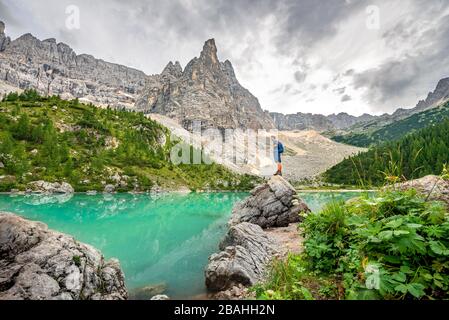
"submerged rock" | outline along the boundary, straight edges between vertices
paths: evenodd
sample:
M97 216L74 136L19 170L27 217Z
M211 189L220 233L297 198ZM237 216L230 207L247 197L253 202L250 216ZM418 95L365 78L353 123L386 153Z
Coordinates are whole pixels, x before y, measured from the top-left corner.
M278 244L267 236L264 232L261 227L250 223L245 222L231 227L226 236L220 245L221 252L212 255L209 259L209 263L205 271L206 285L209 290L215 292L223 291L239 285L247 286L251 286L262 280L266 274L266 268L271 259L279 252Z
M170 298L166 295L155 295L157 296L153 296L150 300L170 300Z
M296 191L286 180L279 176L274 176L268 182L258 186L251 192L251 196L234 207L232 217L230 221L231 226L243 222L248 222L259 225L263 228L280 227L285 227L292 223L301 221L300 213L307 213L311 211L306 204L298 197Z
M150 285L134 289L130 292L129 297L132 300L151 300L153 297L162 295L167 289L167 285L164 283L160 283L162 284Z
M33 181L35 182L30 182L27 186L27 187L31 192L35 193L54 194L52 193L70 194L74 193L74 191L73 187L69 184L65 182L60 183L56 182L54 183L43 181Z
M438 176L430 175L419 179L413 180L398 184L395 187L401 190L415 189L420 193L427 197L431 200L443 201L449 205L449 181L444 180Z
M117 260L113 259L105 261L103 255L93 247L76 241L73 237L51 230L43 223L30 221L19 217L13 214L0 212L0 300L82 300L121 300L127 298L127 292L124 281L124 275Z

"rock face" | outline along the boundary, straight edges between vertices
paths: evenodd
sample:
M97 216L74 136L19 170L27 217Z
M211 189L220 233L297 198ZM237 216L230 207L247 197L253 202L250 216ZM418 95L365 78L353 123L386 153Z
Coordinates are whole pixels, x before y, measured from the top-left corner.
M301 218L300 215L301 212L306 213L311 211L304 202L297 197L295 189L285 180L279 176L275 176L266 183L259 186L251 191L251 197L239 203L234 207L232 217L230 221L231 226L243 222L248 222L256 224L263 228L280 227L285 227L292 223L299 222Z
M55 39L39 40L30 34L26 34L12 41L4 35L5 24L0 21L0 81L17 88L24 89L33 88L45 95L60 95L64 98L78 98L83 101L91 102L97 105L110 105L114 107L133 108L137 97L145 87L146 75L140 71L120 65L109 63L85 54L78 55L67 45L63 43L57 43Z
M211 256L205 271L206 285L209 290L214 293L214 299L240 299L247 294L246 287L252 286L264 280L267 275L267 267L274 257L281 257L285 252L285 248L280 247L280 242L261 228L287 226L292 222L296 222L300 220L299 212L310 212L306 205L296 196L296 192L292 186L281 177L272 177L269 182L261 185L253 190L249 198L234 207L233 215L229 223L230 228L227 234L220 244L220 252Z
M363 123L375 119L376 116L365 114L359 117L357 117L344 113L334 114L327 116L316 114L304 113L290 114L286 115L279 113L270 113L275 125L278 130L315 130L320 132L332 130L338 130L347 129L356 124Z
M0 21L0 51L3 51L10 43L10 38L6 36L4 30L5 32L5 26L4 22Z
M242 223L235 226L231 227L225 239L221 242L220 247L221 252L210 257L208 265L205 272L206 280L206 285L209 290L216 292L225 290L241 284L245 286L251 286L257 283L263 279L265 275L267 265L278 251L277 244L264 233L261 227L248 223Z
M242 87L236 78L232 64L228 61L220 62L218 58L215 42L212 38L206 42L199 58L193 58L183 70L178 62L174 64L170 62L161 74L149 78L145 91L139 98L136 104L137 110L153 113L161 114L178 121L185 128L191 131L193 121L201 121L202 128L230 128L273 129L274 125L268 113L263 111L257 99L246 89Z
M430 175L420 179L408 181L407 182L396 185L396 187L402 190L414 189L421 193L427 197L428 196L430 200L436 200L445 202L449 205L449 181L444 180L437 176Z
M44 181L34 181L36 182L32 182L27 185L28 189L34 193L51 194L57 193L66 194L70 194L74 193L74 191L73 187L69 184L65 182L59 183L58 182L52 183Z
M430 92L425 100L420 100L415 109L416 112L420 112L437 106L448 100L449 100L449 78L444 78L439 81L436 88L434 92Z
M127 298L127 292L124 282L124 276L118 261L114 259L106 261L99 251L88 245L80 243L71 237L48 229L44 224L23 219L13 214L0 212L0 300L49 300L53 299L70 300L86 299L91 300L121 300Z

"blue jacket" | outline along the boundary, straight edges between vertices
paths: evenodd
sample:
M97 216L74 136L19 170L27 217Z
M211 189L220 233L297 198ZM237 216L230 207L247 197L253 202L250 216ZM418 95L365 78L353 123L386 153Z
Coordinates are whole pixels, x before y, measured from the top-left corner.
M278 141L274 148L274 160L275 162L280 163L282 162L281 155L283 152L284 154L284 148L283 144L279 141Z

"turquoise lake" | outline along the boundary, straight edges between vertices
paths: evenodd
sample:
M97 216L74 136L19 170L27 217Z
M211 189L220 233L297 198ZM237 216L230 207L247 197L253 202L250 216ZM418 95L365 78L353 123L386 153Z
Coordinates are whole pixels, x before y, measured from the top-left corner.
M44 222L51 228L71 235L80 241L90 244L102 251L106 258L117 257L125 273L128 290L152 284L165 284L167 288L166 294L174 298L187 298L205 293L203 270L211 253L217 251L218 244L227 230L226 224L235 203L247 197L247 193L193 193L188 195L172 194L157 196L123 194L90 196L83 194L48 196L22 196L0 195L0 211L12 212L27 218ZM317 211L326 203L334 199L348 199L358 195L357 193L329 193L299 193L313 211Z

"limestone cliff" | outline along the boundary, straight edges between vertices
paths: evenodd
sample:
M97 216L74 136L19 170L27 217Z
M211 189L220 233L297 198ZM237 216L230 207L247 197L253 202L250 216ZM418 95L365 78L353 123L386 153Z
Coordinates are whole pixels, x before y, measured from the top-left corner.
M268 113L263 111L256 97L241 85L237 79L231 61L220 62L217 55L217 48L213 39L206 42L200 55L189 62L183 71L178 61L175 65L171 61L161 74L149 78L145 92L141 95L136 104L137 109L145 112L162 114L178 121L185 129L192 129L192 121L201 121L203 128L234 128L269 129L274 128L274 124Z
M138 95L142 92L146 81L146 76L143 72L124 66L103 61L86 54L77 55L67 44L59 43L54 39L40 40L28 33L12 41L5 35L5 24L0 21L0 82L21 89L35 89L45 95L60 95L64 98L78 98L83 101L105 106L132 108Z

